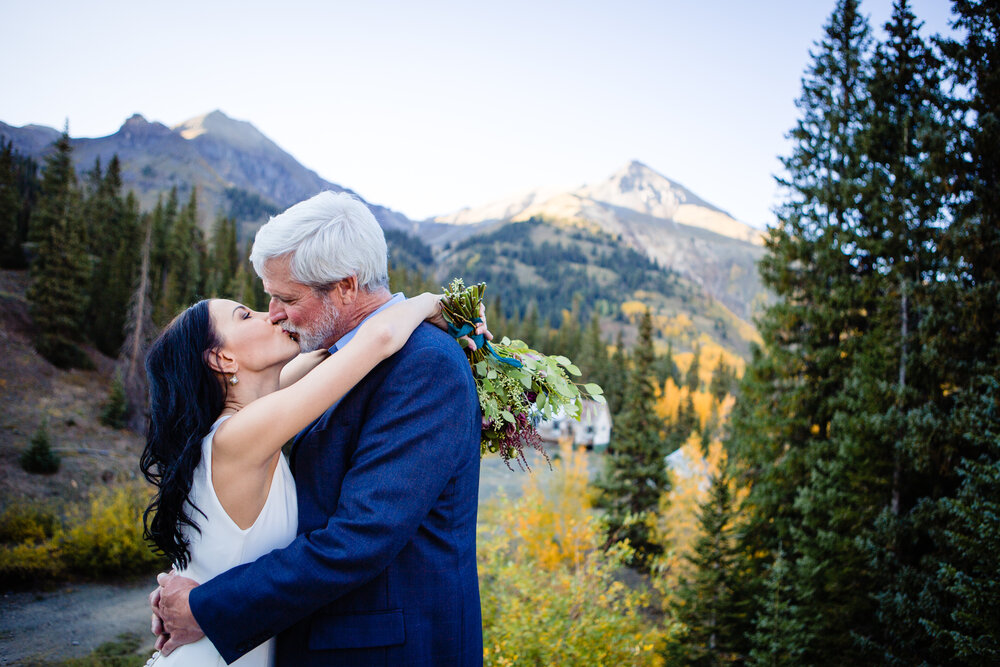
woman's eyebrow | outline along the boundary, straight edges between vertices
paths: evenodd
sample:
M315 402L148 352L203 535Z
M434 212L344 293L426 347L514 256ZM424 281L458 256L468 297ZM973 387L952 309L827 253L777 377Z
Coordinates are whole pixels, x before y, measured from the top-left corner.
M241 310L245 310L249 312L249 309L242 305L238 305L233 309L231 317L236 315L237 311Z

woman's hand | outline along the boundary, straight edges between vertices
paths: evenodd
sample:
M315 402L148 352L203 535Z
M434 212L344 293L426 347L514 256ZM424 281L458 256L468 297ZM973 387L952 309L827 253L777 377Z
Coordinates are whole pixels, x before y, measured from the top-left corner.
M425 293L420 298L430 296L435 299L434 306L434 312L425 319L446 332L448 329L448 323L444 318L442 314L441 301L443 295L436 295ZM485 340L489 341L493 340L493 335L488 329L486 322L485 306L480 303L480 316L481 322L477 323L475 328L474 335L483 335ZM460 341L464 340L470 350L476 350L477 346L470 336L466 335L456 339Z

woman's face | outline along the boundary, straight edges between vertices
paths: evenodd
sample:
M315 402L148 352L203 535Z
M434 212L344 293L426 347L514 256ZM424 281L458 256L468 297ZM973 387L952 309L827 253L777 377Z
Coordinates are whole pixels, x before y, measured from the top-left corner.
M209 302L209 310L215 330L223 342L223 349L236 360L240 369L255 371L275 366L282 366L299 353L298 343L278 325L270 323L268 313L256 312L234 301L223 299L214 299Z

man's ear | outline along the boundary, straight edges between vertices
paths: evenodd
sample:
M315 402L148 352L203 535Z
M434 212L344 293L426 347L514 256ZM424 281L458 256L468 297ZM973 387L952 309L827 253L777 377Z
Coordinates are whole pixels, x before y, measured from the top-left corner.
M223 374L234 374L238 372L238 364L232 356L227 351L222 348L204 351L204 362L214 371Z
M359 289L356 275L351 275L335 283L331 289L331 293L333 293L341 303L342 306L348 306L355 302L357 298Z

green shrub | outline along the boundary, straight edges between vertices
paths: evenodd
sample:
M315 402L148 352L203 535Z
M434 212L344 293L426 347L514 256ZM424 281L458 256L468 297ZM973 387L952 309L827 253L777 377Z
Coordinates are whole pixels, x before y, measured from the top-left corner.
M112 383L108 397L106 401L103 405L100 419L101 423L112 428L121 429L126 425L127 411L127 403L124 388L120 378L116 377Z
M10 589L32 587L44 582L58 579L62 575L63 569L61 561L57 557L56 548L50 540L42 543L26 543L9 546L0 546L0 589Z
M49 437L45 423L43 422L32 438L30 447L20 456L20 464L25 471L35 474L52 474L58 471L60 464L59 456L51 449Z
M40 507L19 503L8 506L0 515L0 543L16 544L21 543L35 543L44 541L53 537L59 526L59 521L53 513Z
M143 538L142 512L147 504L146 489L139 484L128 484L112 489L102 489L93 495L89 504L89 512L86 516L79 508L72 512L67 522L70 526L58 540L61 557L67 569L72 572L90 576L120 575L152 572L165 566L162 557L154 554Z

